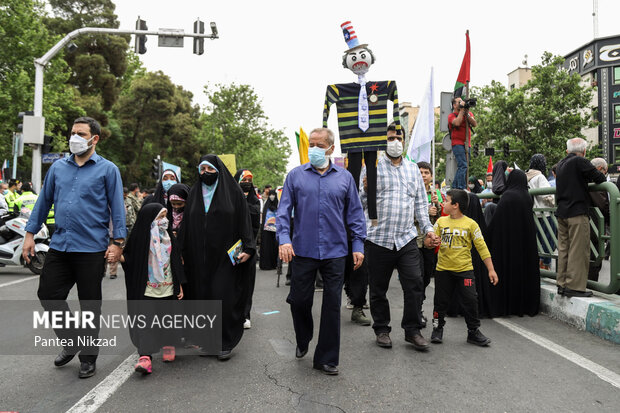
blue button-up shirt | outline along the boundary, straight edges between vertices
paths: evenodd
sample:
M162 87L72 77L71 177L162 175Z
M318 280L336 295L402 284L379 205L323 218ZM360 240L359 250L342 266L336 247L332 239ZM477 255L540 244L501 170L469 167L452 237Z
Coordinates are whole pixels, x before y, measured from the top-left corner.
M290 171L285 181L276 217L277 234L280 245L292 243L295 255L317 259L328 259L348 256L348 247L347 234L350 234L353 252L363 252L363 244L366 237L366 224L361 204L352 175L345 169L332 164L322 176L309 162ZM294 208L294 235L291 243L290 228L291 212Z
M47 172L42 189L26 227L26 231L36 234L44 221L52 204L55 206L55 221L56 229L53 235L50 247L56 250L67 252L101 252L107 249L109 241L109 222L112 217L114 239L126 238L127 232L126 228L122 181L119 170L115 164L94 153L81 168L74 160L74 155L54 162Z

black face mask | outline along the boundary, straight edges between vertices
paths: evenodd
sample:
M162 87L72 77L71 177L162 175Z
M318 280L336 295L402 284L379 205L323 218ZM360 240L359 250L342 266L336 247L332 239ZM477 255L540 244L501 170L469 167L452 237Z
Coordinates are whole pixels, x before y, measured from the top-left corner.
M253 184L250 182L241 182L240 185L241 188L244 193L247 193L253 190Z
M218 174L217 172L209 173L211 172L205 172L200 175L200 180L204 183L209 186L214 184L217 180Z

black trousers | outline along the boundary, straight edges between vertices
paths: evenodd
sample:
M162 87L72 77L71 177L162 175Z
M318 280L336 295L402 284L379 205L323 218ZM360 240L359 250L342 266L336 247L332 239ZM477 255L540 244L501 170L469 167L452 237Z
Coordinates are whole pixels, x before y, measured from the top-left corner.
M295 256L292 261L292 273L290 291L286 301L290 304L297 345L301 349L306 349L313 336L313 325L312 308L315 291L315 278L318 269L321 273L323 278L323 288L319 335L314 354L314 364L339 365L341 295L343 286L344 270L346 257L320 260L306 257Z
M369 219L376 219L377 217L376 197L377 175L377 151L365 151L363 152L348 153L348 169L354 178L357 190L359 188L359 184L362 165L362 158L363 156L367 177L368 211Z
M366 302L366 295L368 288L368 267L365 259L361 267L354 271L353 255L351 251L351 244L349 244L349 253L346 259L344 281L344 288L347 295L350 298L352 306L362 308Z
M478 315L478 296L476 290L475 279L473 271L460 272L460 273L448 271L437 271L435 274L435 284L434 309L433 318L438 320L438 326L442 328L445 324L445 317L452 300L458 297L467 326L469 330L477 329L480 325L480 321Z
M394 268L398 270L399 278L403 292L404 298L403 318L401 324L406 336L417 334L422 327L420 310L423 291L423 283L420 266L420 255L415 238L399 250L384 248L366 240L366 257L368 261L370 296L370 309L373 320L373 328L376 334L391 331L390 322L390 311L389 302L386 295Z
M58 338L72 339L74 346L65 349L73 354L80 352L79 359L83 361L95 361L98 354L98 347L77 347L77 335L90 335L98 339L102 295L101 284L105 270L105 251L92 253L64 252L50 249L46 256L44 266L40 277L37 295L45 311L70 311L66 300L71 289L77 284L77 290L80 303L81 311L92 311L95 315L95 329L54 329Z
M435 254L434 250L423 247L419 249L420 253L422 262L421 268L422 272L423 284L424 288L420 305L421 307L426 298L426 294L425 293L426 289L430 283L431 279L435 274L435 270L437 262L437 254Z

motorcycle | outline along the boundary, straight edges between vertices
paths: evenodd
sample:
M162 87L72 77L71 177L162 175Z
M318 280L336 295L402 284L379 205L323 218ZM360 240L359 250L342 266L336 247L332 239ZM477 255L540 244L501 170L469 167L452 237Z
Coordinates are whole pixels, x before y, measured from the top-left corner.
M29 269L33 273L39 275L41 274L46 255L49 250L49 246L46 243L49 237L49 231L44 223L41 229L38 233L34 235L35 247L35 255L31 257L29 264L25 263L22 254L24 240L26 233L25 229L29 216L29 211L22 211L19 215L15 214L11 214L0 217L0 258L0 267L11 265L23 266Z

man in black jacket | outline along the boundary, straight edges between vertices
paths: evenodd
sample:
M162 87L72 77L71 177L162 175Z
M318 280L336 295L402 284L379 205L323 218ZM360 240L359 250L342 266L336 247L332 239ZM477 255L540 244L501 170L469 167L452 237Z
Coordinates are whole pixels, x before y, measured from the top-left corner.
M606 180L605 175L596 169L594 165L585 158L587 142L580 138L575 138L567 141L567 156L557 164L557 185L556 196L557 206L556 215L558 219L558 264L557 279L558 293L570 297L587 297L592 296L592 291L586 291L589 264L589 248L590 238L588 210L590 199L588 192L588 182L602 183Z

